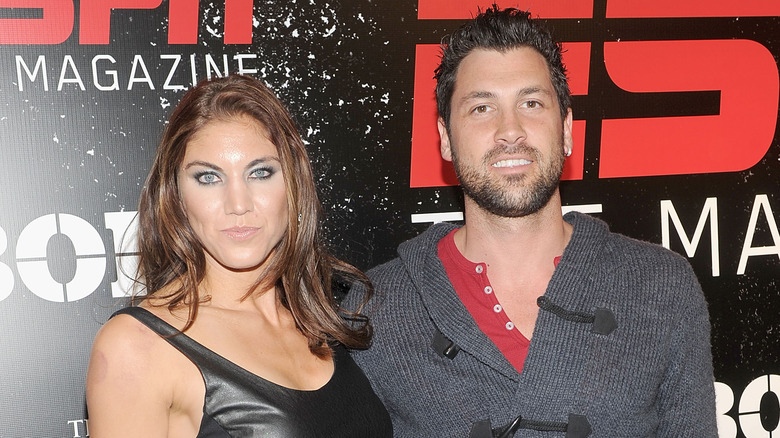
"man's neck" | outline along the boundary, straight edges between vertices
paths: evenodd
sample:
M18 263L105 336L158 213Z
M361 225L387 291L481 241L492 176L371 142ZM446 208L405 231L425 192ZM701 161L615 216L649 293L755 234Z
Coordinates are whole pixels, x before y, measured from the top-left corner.
M507 316L528 339L532 337L538 312L537 298L544 294L555 271L554 259L562 254L572 234L573 227L563 220L559 194L556 192L546 206L534 214L516 218L499 217L486 212L467 198L465 213L466 225L457 231L454 237L456 246L465 257L473 262L484 262L487 266L487 274L495 295Z
M530 268L551 263L554 257L561 255L572 233L572 227L562 219L560 197L557 192L541 210L530 215L514 218L500 217L486 211L467 198L465 207L465 225L454 235L456 246L467 259L476 262L485 262L497 269L510 266L515 270L524 266Z

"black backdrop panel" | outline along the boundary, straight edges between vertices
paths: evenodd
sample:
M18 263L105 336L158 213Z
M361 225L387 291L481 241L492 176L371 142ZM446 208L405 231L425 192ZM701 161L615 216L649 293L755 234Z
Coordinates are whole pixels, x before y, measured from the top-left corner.
M438 41L486 2L429 0L280 2L235 0L193 3L182 0L0 1L0 151L4 172L0 200L0 437L88 437L83 385L90 346L96 330L123 301L122 264L133 262L131 218L165 120L185 89L202 78L240 71L264 79L290 107L309 149L326 214L324 226L332 251L364 269L393 258L397 244L423 231L433 220L457 220L463 204L449 168L438 159L431 79ZM528 0L499 4L527 8L547 20L565 46L573 93L576 147L561 186L564 204L590 213L608 222L615 231L668 246L691 260L710 304L721 437L769 437L779 433L780 354L777 347L780 331L778 277L780 270L780 158L777 131L780 4L774 0L714 1Z

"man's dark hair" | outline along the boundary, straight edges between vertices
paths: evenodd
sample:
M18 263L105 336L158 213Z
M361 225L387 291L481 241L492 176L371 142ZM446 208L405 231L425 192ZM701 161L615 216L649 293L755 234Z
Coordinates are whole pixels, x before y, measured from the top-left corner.
M493 5L443 39L441 45L441 62L435 71L437 108L448 129L451 109L451 100L458 68L462 60L474 49L487 49L502 52L521 47L531 47L543 56L550 71L550 79L555 89L562 117L565 118L570 105L570 93L567 81L566 71L561 58L561 45L555 42L547 28L538 20L530 19L530 13L511 8L501 10L497 5Z

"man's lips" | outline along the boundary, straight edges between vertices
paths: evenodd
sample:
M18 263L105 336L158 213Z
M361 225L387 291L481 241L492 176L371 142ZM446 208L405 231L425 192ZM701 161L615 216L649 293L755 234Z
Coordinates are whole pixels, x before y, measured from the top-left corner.
M519 158L515 159L506 159L500 160L492 164L492 167L497 168L509 168L523 166L527 165L532 164L532 161L526 159Z
M221 231L230 238L236 240L244 240L248 239L254 235L260 228L254 227L232 227Z

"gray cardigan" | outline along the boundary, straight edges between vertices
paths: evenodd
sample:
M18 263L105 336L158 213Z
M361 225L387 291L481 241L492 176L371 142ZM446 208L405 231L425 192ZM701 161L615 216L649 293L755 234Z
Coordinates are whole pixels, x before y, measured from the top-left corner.
M703 293L687 261L664 248L611 233L603 222L575 212L564 217L575 229L545 293L522 374L518 373L478 327L453 290L437 254L437 242L456 226L438 223L419 236L400 245L397 258L368 272L378 291L363 312L370 317L376 331L371 349L352 352L391 414L396 437L467 437L490 436L490 429L500 428L519 416L523 419L516 437L602 437L607 438L674 437L717 438L708 313ZM363 289L353 288L344 304L352 308L362 300ZM441 353L450 345L450 358Z

